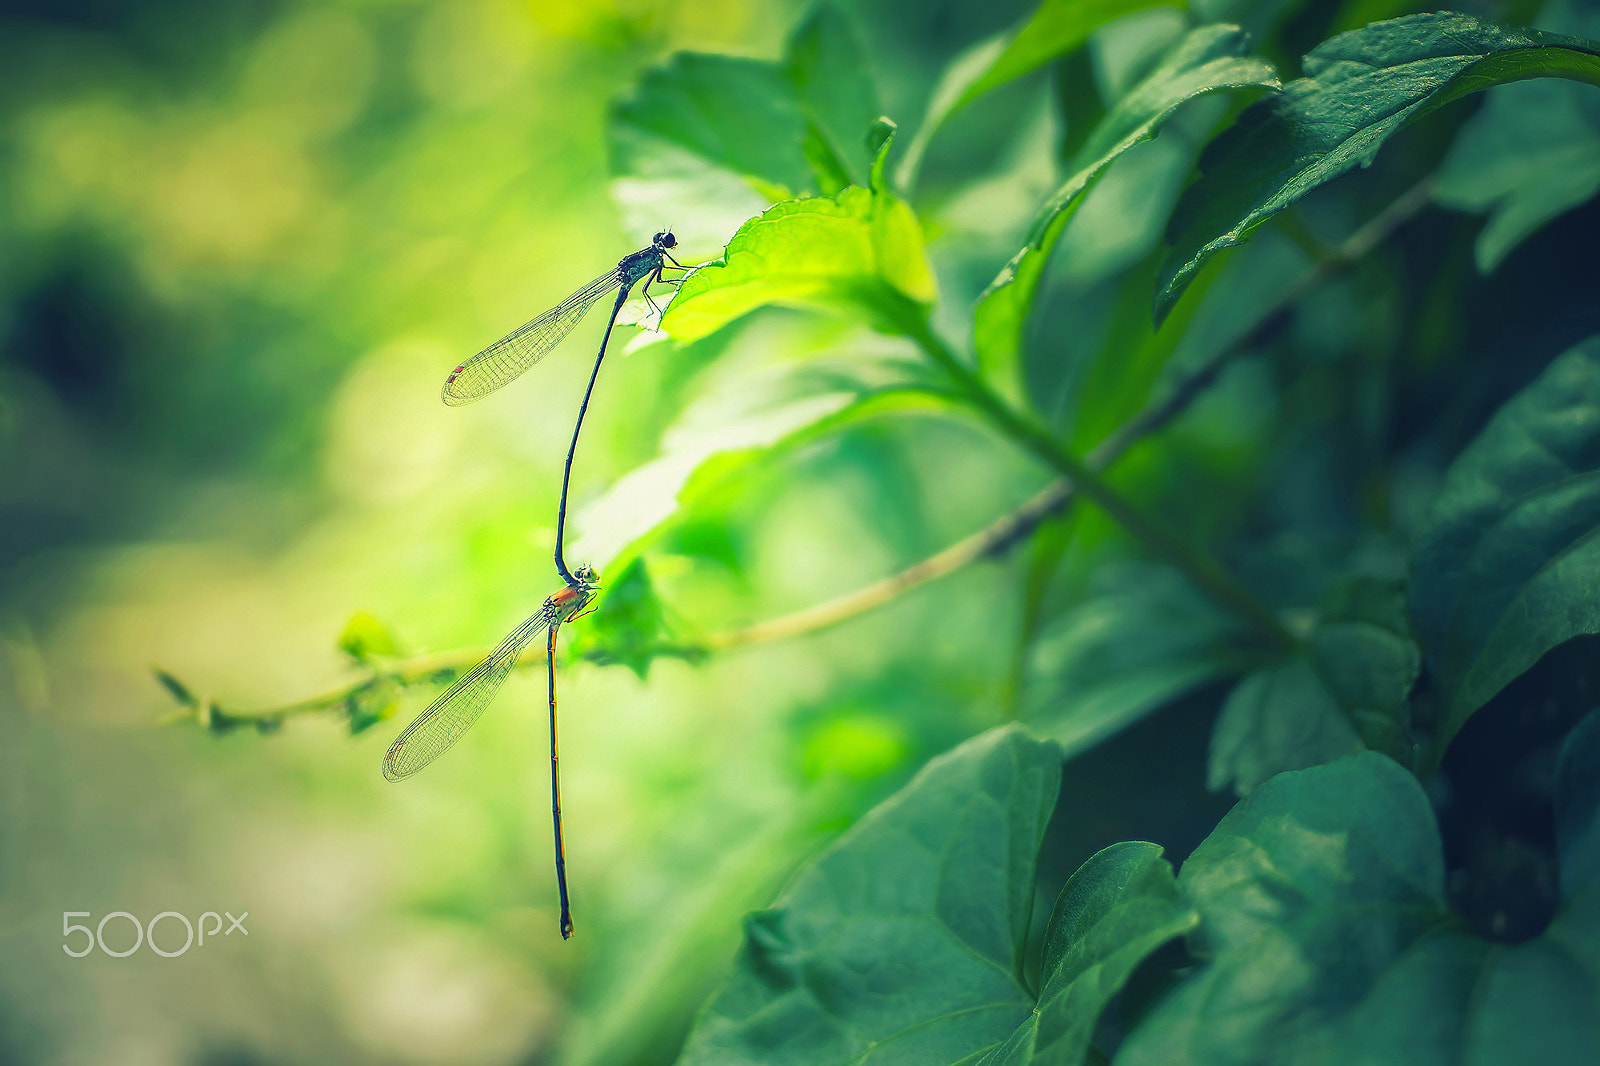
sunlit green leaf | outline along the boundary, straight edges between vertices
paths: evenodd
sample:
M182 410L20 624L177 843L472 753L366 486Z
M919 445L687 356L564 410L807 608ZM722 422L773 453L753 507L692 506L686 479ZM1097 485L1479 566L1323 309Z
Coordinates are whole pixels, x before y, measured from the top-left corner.
M1600 632L1600 397L1600 339L1592 338L1558 357L1539 378L1505 404L1476 439L1453 463L1432 513L1415 546L1408 602L1418 635L1434 662L1444 703L1439 742L1440 750L1474 711L1550 649L1575 635Z
M1035 1010L1004 1046L981 1060L982 1066L1018 1066L1056 1064L1071 1066L1085 1062L1097 1021L1106 1006L1121 989L1141 961L1162 944L1193 929L1200 918L1182 894L1159 845L1141 842L1122 842L1103 849L1080 867L1060 892L1046 936L1040 995Z
M1215 608L1177 573L1151 566L1107 567L1086 599L1055 619L1036 642L1030 674L1029 720L1036 729L1060 743L1068 755L1088 747L1204 683L1239 669L1243 660L1236 643L1239 634L1234 622Z
M363 661L372 656L395 656L399 654L397 643L392 633L382 621L367 612L357 612L350 617L338 640L339 648L358 661Z
M1174 249L1167 260L1157 301L1158 314L1164 314L1203 264L1220 250L1241 243L1253 228L1319 186L1354 167L1369 165L1387 139L1414 119L1467 94L1507 82L1536 77L1561 77L1600 85L1600 44L1496 24L1463 14L1442 12L1404 17L1346 33L1322 43L1304 59L1306 77L1288 84L1281 95L1256 104L1209 147L1202 160L1203 177L1186 193L1173 219Z
M980 298L976 313L974 341L981 367L989 377L1015 388L1023 329L1045 265L1062 232L1082 202L1084 193L1111 162L1135 145L1154 136L1161 123L1183 102L1210 92L1245 87L1275 87L1278 83L1270 63L1247 55L1249 36L1234 26L1208 26L1194 30L1178 43L1153 72L1111 108L1069 166L1070 177L1059 187L1033 221L1026 244L1002 270Z
M886 413L945 410L949 401L920 387L868 386L858 378L812 380L803 367L796 372L745 378L692 404L663 438L662 455L625 475L575 516L575 555L605 568L639 548L682 509L714 504L719 486L733 482L741 473L805 443L835 433L857 423Z
M699 268L684 281L662 321L663 329L680 340L699 339L764 305L816 308L858 317L886 332L902 332L910 316L918 316L935 296L934 281L924 255L920 226L908 205L889 194L851 186L834 198L815 198L782 202L744 225L730 242L721 260Z
M867 148L867 131L879 114L876 89L869 72L867 59L845 17L832 5L822 4L796 30L789 41L786 59L786 73L794 85L808 126L807 155L820 181L826 173L838 176L834 181L821 183L822 190L831 195L850 183L866 188L873 155Z
M747 918L745 944L728 987L707 1006L679 1061L684 1066L739 1063L806 1066L835 1064L954 1063L999 1044L1029 1015L1034 1000L1021 981L1022 956L1033 902L1036 855L1058 788L1061 762L1055 745L1033 739L1015 726L990 731L928 764L910 784L874 810L795 878L774 909Z
M1401 590L1369 581L1355 581L1337 590L1324 606L1322 618L1306 644L1310 660L1323 685L1344 710L1365 744L1404 761L1409 755L1407 698L1421 671L1421 652L1411 634Z
M976 98L1083 45L1093 30L1106 22L1154 6L1183 6L1178 3L1163 5L1154 0L1045 0L1009 41L999 37L973 47L952 63L931 97L924 120L907 151L897 177L901 187L911 186L928 143L949 116Z

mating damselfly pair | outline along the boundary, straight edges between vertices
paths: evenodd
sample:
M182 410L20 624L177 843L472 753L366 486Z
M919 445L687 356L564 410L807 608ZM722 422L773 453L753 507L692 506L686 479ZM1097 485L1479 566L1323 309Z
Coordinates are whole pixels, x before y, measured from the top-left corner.
M423 769L456 742L481 715L518 662L521 652L542 633L546 634L552 809L561 934L567 939L573 932L566 880L560 797L555 660L556 639L560 627L585 613L600 587L597 572L585 564L569 571L564 556L564 530L572 466L582 426L616 320L632 289L638 284L648 303L650 283L674 283L662 275L667 268L685 269L669 253L677 242L670 230L656 233L650 246L621 258L616 267L458 366L450 374L441 391L445 403L456 407L478 400L517 378L557 346L600 300L615 290L617 294L578 413L564 466L557 519L554 561L565 585L501 642L497 648L437 699L405 729L388 750L383 767L385 777L396 782Z

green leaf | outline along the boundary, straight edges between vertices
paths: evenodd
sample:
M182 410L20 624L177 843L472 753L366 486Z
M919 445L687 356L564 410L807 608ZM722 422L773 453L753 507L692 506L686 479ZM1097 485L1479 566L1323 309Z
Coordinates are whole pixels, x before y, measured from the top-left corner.
M1600 188L1600 115L1593 114L1592 91L1562 83L1541 81L1500 87L1492 92L1486 106L1462 129L1441 171L1435 197L1443 206L1490 215L1475 244L1475 258L1479 271L1490 274L1519 243L1557 216L1589 200Z
M799 874L774 909L747 918L745 943L728 986L705 1009L678 1062L683 1066L739 1063L877 1066L888 1062L956 1063L997 1045L1030 1015L1033 999L1019 979L1032 905L1037 852L1059 787L1060 761L1057 749L1013 726L990 731L928 764L905 788L876 808Z
M773 202L812 187L812 173L802 149L808 128L792 83L778 64L757 59L681 52L643 75L632 94L614 104L607 124L614 195L623 208L630 232L646 235L670 223L684 248L716 247L732 229Z
M1421 671L1421 652L1411 634L1402 591L1384 584L1362 580L1338 588L1324 607L1323 618L1308 640L1309 658L1322 684L1349 716L1364 743L1404 762L1410 757L1408 697Z
M1513 946L1491 944L1464 931L1445 905L1442 847L1428 802L1416 780L1386 757L1370 752L1271 779L1239 804L1185 863L1178 882L1201 915L1200 941L1211 960L1162 1001L1127 1038L1117 1055L1119 1066L1194 1064L1433 1066L1500 1062L1588 1063L1600 1041L1600 893L1591 888L1570 898L1541 937ZM1600 767L1589 763L1577 771L1593 780Z
M1305 77L1288 84L1281 95L1255 105L1209 147L1202 159L1203 177L1187 191L1172 221L1174 248L1163 269L1157 300L1157 318L1165 315L1201 266L1221 249L1241 243L1253 228L1324 183L1355 167L1369 165L1387 139L1410 122L1466 94L1510 81L1549 76L1600 84L1600 44L1492 23L1464 14L1439 11L1378 23L1327 40L1305 57Z
M876 89L869 72L865 54L844 16L832 5L822 4L798 27L788 42L785 67L807 122L808 157L824 191L832 195L850 183L866 188L875 149L868 151L867 132L879 114Z
M1029 19L1009 41L999 38L981 43L961 55L950 66L931 96L924 120L912 142L897 174L898 185L904 189L912 186L923 155L932 137L951 115L976 98L1082 46L1096 27L1122 16L1157 6L1182 6L1147 0L1044 0Z
M1362 742L1342 707L1324 685L1306 656L1297 656L1287 662L1249 675L1231 692L1215 723L1208 760L1207 785L1212 791L1231 786L1241 797L1280 772L1322 764L1362 749Z
M616 575L606 581L599 606L577 626L569 653L604 665L619 664L628 667L642 680L646 678L652 660L673 646L664 607L655 590L644 558L634 558Z
M730 242L720 260L698 268L683 281L663 319L662 329L680 340L698 340L761 306L776 305L821 309L860 318L884 332L901 333L911 318L922 316L935 297L934 280L925 258L920 226L908 205L889 194L851 186L834 198L811 198L780 203L743 225Z
M1202 917L1201 940L1213 960L1165 999L1128 1038L1118 1056L1118 1064L1356 1062L1317 1052L1412 944L1443 919L1444 857L1427 799L1416 780L1386 757L1362 752L1327 766L1278 775L1241 800L1185 863L1178 881Z
M868 387L859 377L845 380L825 376L811 382L813 368L802 366L782 373L746 376L690 405L664 437L661 456L621 477L605 494L587 504L574 518L576 537L572 553L605 569L625 561L684 511L692 512L715 499L719 489L758 464L769 462L801 445L889 412L945 410L949 402L931 391L913 386ZM867 370L873 365L863 360L854 369Z
M173 675L158 666L152 666L152 672L157 680L173 698L176 702L185 707L198 708L199 701L186 686Z
M1437 501L1415 544L1408 602L1416 632L1436 667L1444 707L1437 745L1439 752L1473 712L1552 648L1576 635L1600 632L1600 410L1600 337L1593 337L1561 355L1531 384L1505 404L1451 466Z
M399 654L397 641L391 632L381 620L366 612L357 612L350 617L338 640L338 647L360 663L375 655L392 657Z
M1045 266L1065 226L1082 203L1085 192L1110 163L1133 146L1154 136L1161 123L1181 104L1200 95L1227 89L1278 86L1276 76L1266 60L1245 55L1250 37L1235 26L1205 26L1186 35L1145 79L1114 105L1077 154L1069 168L1071 174L1035 218L1023 248L1008 263L980 297L976 312L974 341L981 370L992 379L1017 389L1022 332Z
M1139 964L1161 945L1194 929L1200 917L1183 896L1158 844L1125 841L1103 849L1079 868L1061 891L1047 931L1040 994L1036 1009L1003 1047L982 1060L983 1066L1022 1066L1029 1063L1076 1064L1085 1062L1097 1021L1111 999L1120 991Z
M1178 574L1154 565L1130 565L1103 568L1089 597L1051 622L1036 644L1030 671L1034 677L1028 717L1034 728L1059 742L1068 756L1085 749L1202 684L1240 669L1243 657L1234 644L1240 632L1231 618L1217 610Z
M1565 897L1574 898L1600 880L1600 710L1590 712L1568 736L1558 758L1555 789L1556 835L1560 858L1561 887Z
M1475 259L1481 272L1490 273L1524 239L1555 217L1591 198L1600 188L1600 97L1585 87L1551 79L1499 87L1489 92L1483 108L1463 125L1440 171L1435 197L1441 205L1490 215L1475 244ZM1600 10L1576 11L1570 3L1548 3L1541 12L1539 29L1591 38L1600 37Z
M633 96L614 106L611 130L616 170L626 173L642 172L662 142L761 184L795 190L806 188L810 174L799 149L804 136L804 116L781 69L771 62L725 55L676 52L664 66L645 72Z

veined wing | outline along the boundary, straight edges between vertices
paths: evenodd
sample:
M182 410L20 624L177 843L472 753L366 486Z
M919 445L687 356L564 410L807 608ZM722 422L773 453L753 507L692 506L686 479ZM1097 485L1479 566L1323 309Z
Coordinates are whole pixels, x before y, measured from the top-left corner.
M538 316L467 360L452 372L442 389L442 398L447 405L458 406L472 402L505 385L529 369L561 342L584 317L595 303L618 288L622 280L621 271L614 269L574 293L561 303Z
M493 652L453 685L408 726L390 747L383 763L383 774L390 782L404 779L424 768L455 743L481 716L506 678L515 667L522 650L555 620L562 610L553 596L532 616L503 640Z

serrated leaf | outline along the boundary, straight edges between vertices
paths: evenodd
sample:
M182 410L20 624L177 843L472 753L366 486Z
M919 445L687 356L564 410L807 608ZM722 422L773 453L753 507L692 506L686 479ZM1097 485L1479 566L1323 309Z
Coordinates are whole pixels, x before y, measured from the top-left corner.
M1154 136L1161 123L1186 101L1211 92L1248 87L1273 88L1279 84L1271 65L1259 57L1246 56L1250 36L1234 26L1205 26L1186 35L1144 80L1113 106L1068 166L1070 176L1057 190L1034 219L1026 243L981 295L975 314L974 341L981 370L989 377L1016 391L1022 332L1045 266L1065 226L1081 204L1085 193L1107 166L1133 146Z
M810 198L780 203L741 226L718 261L699 267L683 281L664 317L661 328L684 342L704 337L761 306L776 305L819 309L856 317L887 333L903 332L909 316L922 315L935 296L934 281L924 255L921 230L911 208L890 194L851 186L833 198Z
M367 612L357 612L350 617L338 640L338 647L358 661L364 661L372 655L395 656L399 654L397 642L392 633L382 621Z
M1593 337L1561 355L1531 384L1505 404L1449 468L1443 488L1414 548L1408 603L1418 637L1433 661L1444 702L1437 747L1440 752L1473 712L1555 646L1576 635L1600 632L1600 461L1600 337Z
M1098 1018L1140 963L1161 945L1192 930L1200 918L1182 894L1158 844L1125 841L1101 850L1080 867L1061 890L1047 931L1040 994L1035 1010L1004 1045L981 1060L981 1066L1015 1066L1084 1063Z
M1600 1035L1600 892L1572 897L1541 937L1515 946L1494 945L1464 931L1445 905L1443 852L1428 800L1413 777L1384 756L1362 752L1326 766L1279 775L1244 799L1185 863L1178 882L1202 916L1200 939L1211 960L1165 998L1128 1037L1117 1056L1118 1066L1151 1066L1180 1061L1193 1064L1429 1066L1526 1061L1575 1065L1591 1061Z
M1253 228L1323 184L1353 168L1368 165L1388 138L1412 121L1464 95L1507 82L1536 77L1561 77L1600 85L1600 46L1593 42L1496 24L1460 13L1437 12L1376 23L1325 41L1304 58L1305 77L1288 84L1281 95L1254 105L1203 153L1201 179L1188 189L1175 212L1171 231L1174 247L1164 267L1157 299L1157 318L1164 316L1202 265L1221 249L1241 243Z
M751 916L733 978L702 1014L679 1060L680 1066L739 1063L879 1066L888 1062L955 1063L999 1044L1030 1014L1033 999L1019 979L1029 921L1038 848L1059 786L1060 760L1056 748L1013 726L992 730L928 764L905 788L876 808L799 874L774 909Z
M1364 747L1350 719L1303 655L1254 673L1243 679L1231 692L1215 722L1208 759L1207 787L1214 791L1231 786L1241 797L1280 772L1324 764Z
M896 177L901 188L911 187L928 142L950 116L976 98L1082 46L1096 27L1128 14L1156 6L1174 6L1147 0L1044 0L1011 39L998 38L979 44L953 61L930 98L927 112Z
M849 183L866 187L875 150L868 151L867 132L879 113L876 89L869 72L865 54L845 17L833 5L821 4L793 33L787 45L785 70L796 91L808 128L807 143L815 146L807 155L825 193L833 194ZM831 183L823 182L825 175L835 178Z
M1032 658L1028 719L1035 729L1059 742L1068 756L1129 725L1195 687L1241 668L1237 625L1203 598L1178 574L1157 566L1140 564L1105 568L1088 597L1052 621L1036 642Z

